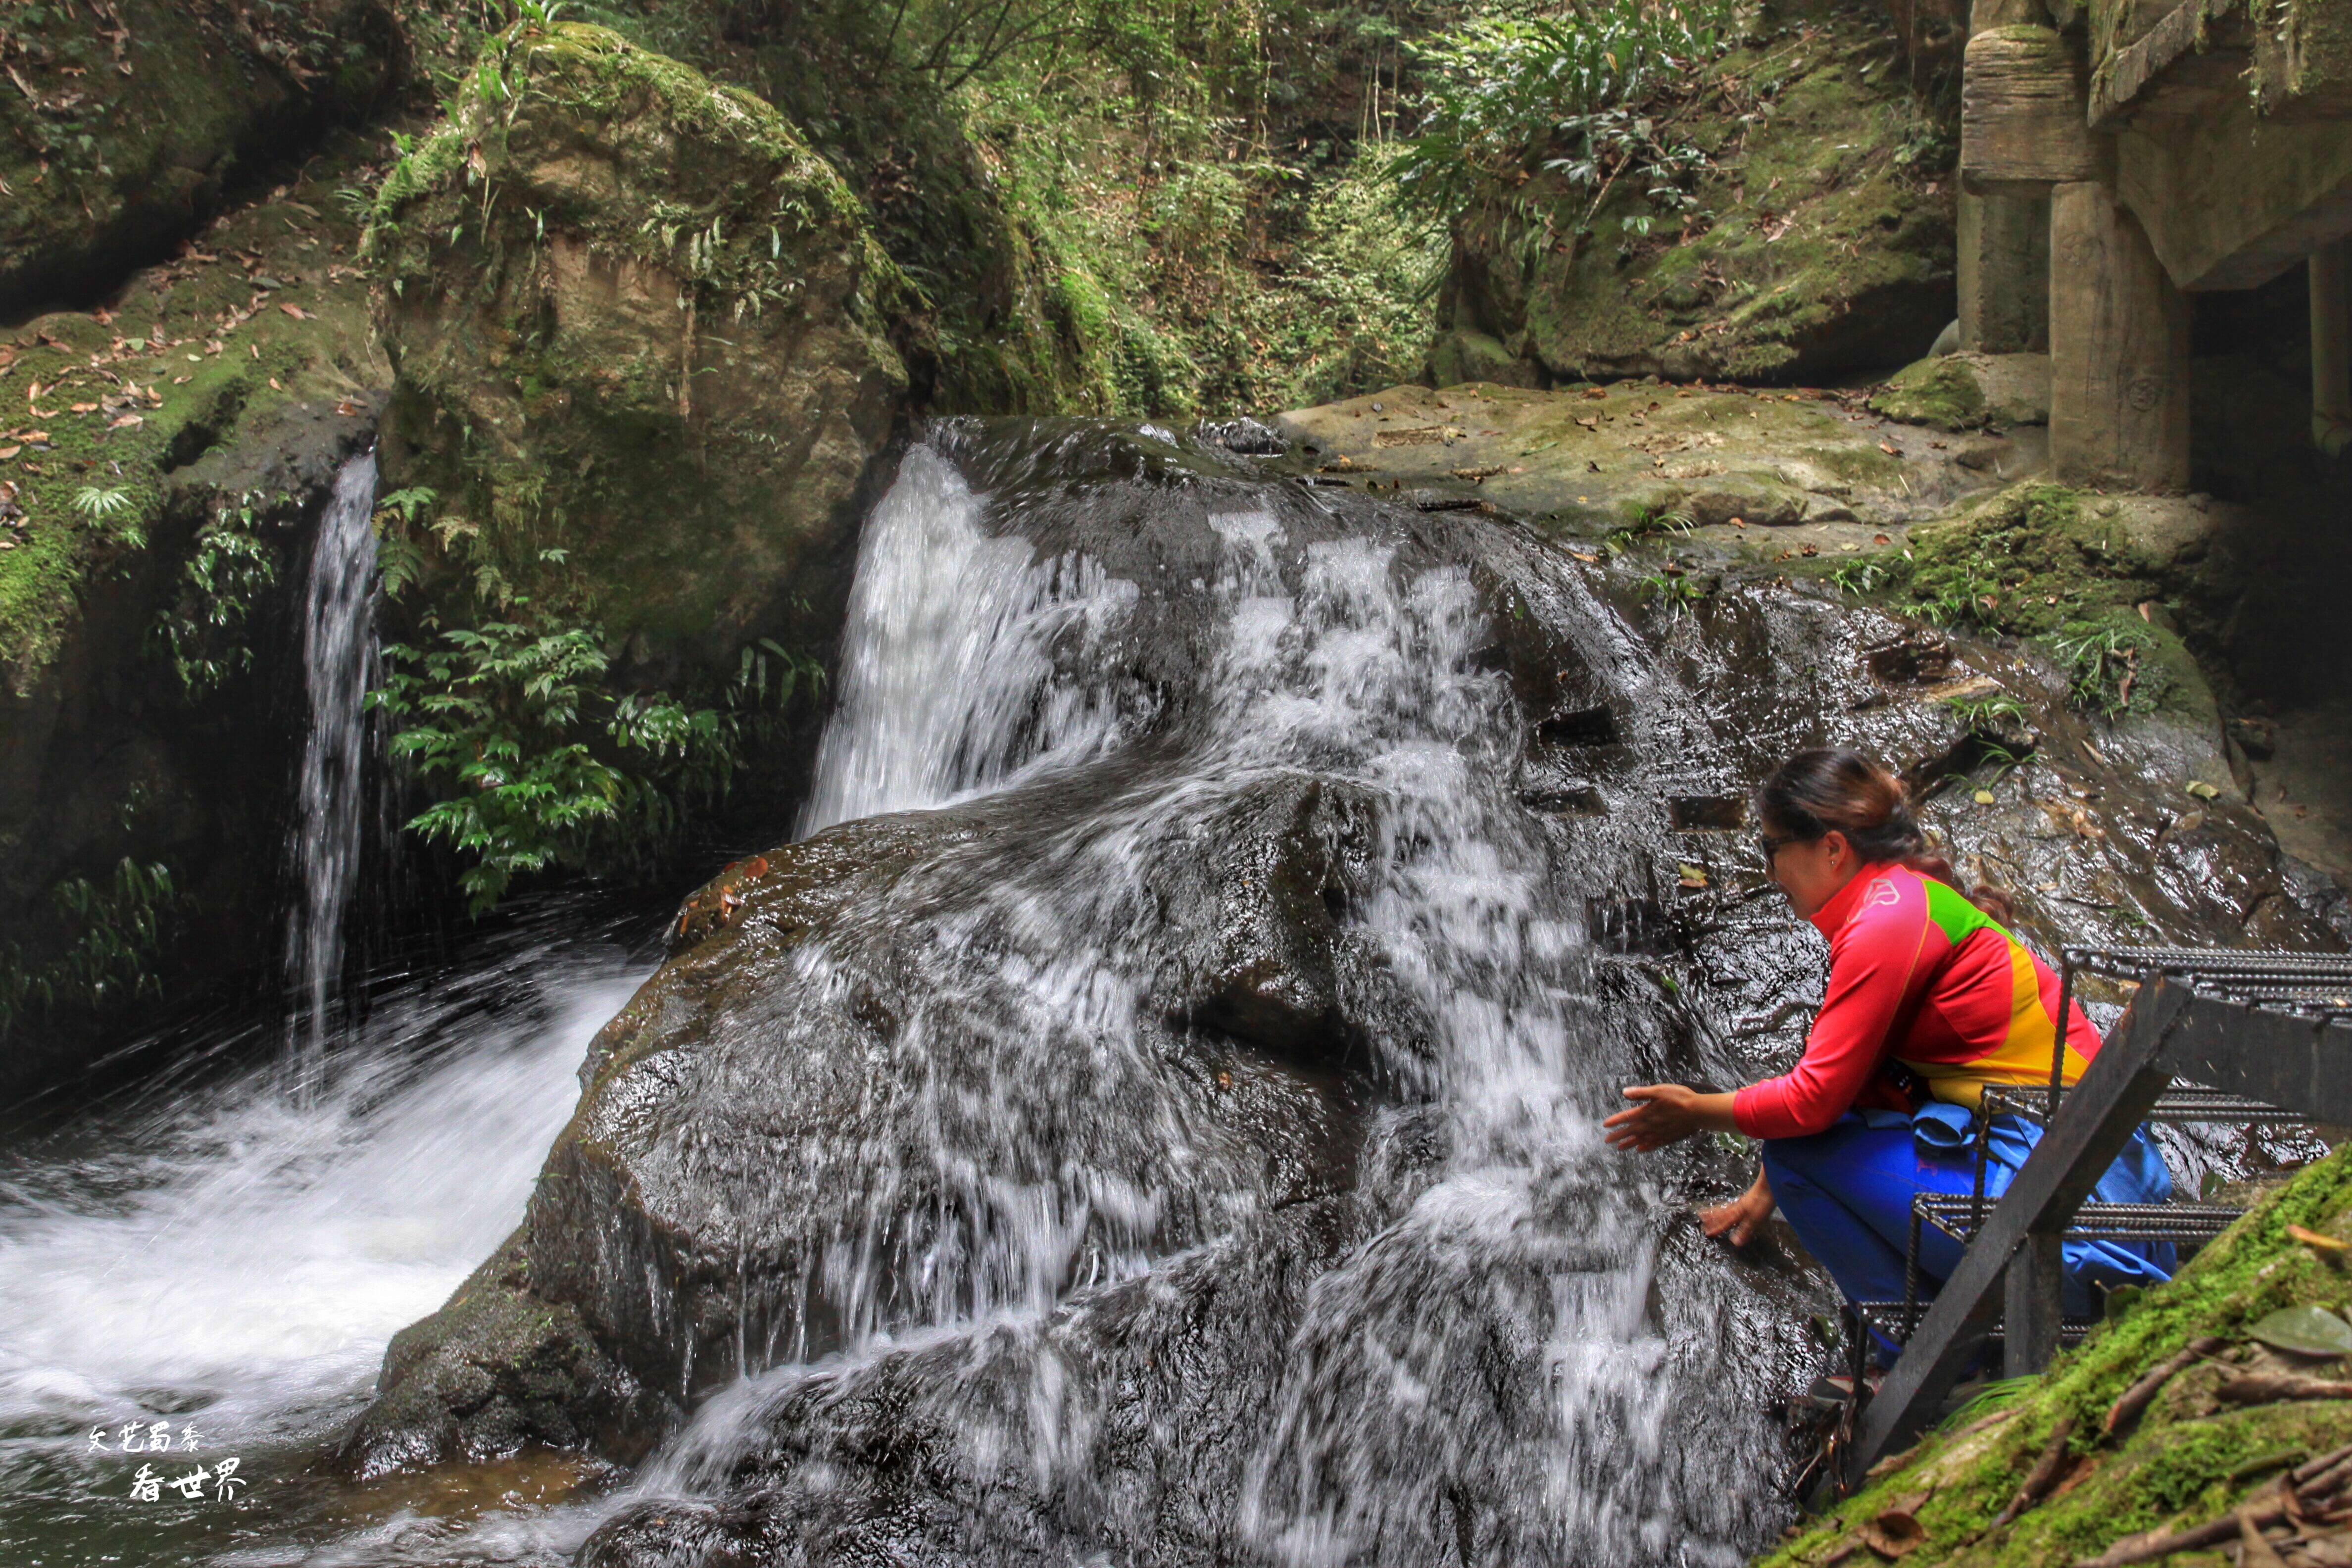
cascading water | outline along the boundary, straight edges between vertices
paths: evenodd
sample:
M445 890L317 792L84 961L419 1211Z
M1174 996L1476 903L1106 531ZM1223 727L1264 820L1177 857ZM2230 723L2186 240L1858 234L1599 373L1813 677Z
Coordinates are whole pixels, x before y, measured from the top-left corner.
M287 965L296 1009L294 1031L298 1049L314 1054L327 1039L330 1011L342 972L346 923L360 864L366 726L364 698L373 674L376 542L372 524L378 467L373 449L349 458L340 472L318 524L304 601L303 668L309 718L297 794L299 816L289 849L299 878L299 901L289 913Z
M1662 1051L1655 991L1633 998L1587 940L1583 912L1623 857L1570 861L1518 799L1524 712L1490 657L1492 620L1464 554L1381 517L1330 515L1291 489L1176 476L1148 497L1150 541L1088 550L1088 506L1053 485L982 484L990 456L954 433L910 455L861 552L840 709L825 739L811 826L861 810L950 806L940 850L795 953L791 978L749 1008L762 1044L657 1114L698 1131L660 1171L738 1220L705 1243L756 1252L801 1236L811 1252L774 1288L743 1287L732 1365L782 1364L716 1399L630 1492L668 1520L679 1497L761 1495L770 1533L731 1544L751 1554L866 1529L917 1531L916 1561L1024 1562L1124 1543L1142 1561L1734 1563L1769 1530L1780 1454L1760 1396L1788 1379L1789 1321L1666 1233L1673 1211L1601 1145L1597 1123L1614 1088ZM1266 833L1278 844L1338 834L1348 872L1299 918L1332 925L1344 1028L1263 975L1247 902L1284 865L1218 857ZM1151 1294L1248 1296L1311 1209L1353 1237L1326 1256L1304 1298L1222 1322L1214 1352L1131 1317ZM1130 1404L1163 1358L1234 1405L1198 1433L1170 1413L1147 1437ZM942 1491L913 1499L855 1477L878 1407ZM1163 1516L1170 1466L1228 1504L1186 1552ZM1595 660L1641 661L1612 614L1557 570L1546 587L1588 620ZM656 1560L626 1505L581 1559L598 1567ZM882 1054L834 1020L856 995L888 997ZM838 1104L838 1121L785 1145L760 1145L751 1128ZM750 1076L857 1080L775 1101ZM1015 1522L981 1501L1005 1489L1059 1501ZM1198 1096L1167 1076L1173 1058L1214 1086ZM749 1175L703 1153L759 1147Z

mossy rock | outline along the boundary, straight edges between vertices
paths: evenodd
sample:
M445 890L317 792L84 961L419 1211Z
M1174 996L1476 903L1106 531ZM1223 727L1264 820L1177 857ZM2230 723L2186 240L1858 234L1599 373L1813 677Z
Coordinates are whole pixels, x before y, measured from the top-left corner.
M1593 215L1592 233L1569 237L1592 199L1547 173L1457 226L1453 267L1440 307L1441 327L1483 331L1563 381L1638 375L1800 384L1904 362L1927 351L1956 310L1956 267L1949 128L1916 98L1883 14L1841 11L1820 26L1790 14L1795 37L1777 37L1710 67L1711 86L1673 128L1712 159L1689 218L1652 209L1646 196L1612 194ZM1538 244L1529 215L1546 213L1558 230Z
M2050 370L2047 354L1988 354L1963 353L1923 359L1903 369L1869 399L1869 408L1887 417L1955 432L1989 426L2046 425L2049 417Z
M2289 1370L2249 1336L2251 1326L2279 1308L2309 1303L2341 1310L2346 1292L2344 1273L2288 1235L2290 1225L2341 1239L2352 1222L2352 1149L2340 1149L2272 1194L2185 1266L2171 1282L2149 1291L2099 1328L1996 1415L1972 1420L1966 1415L1878 1474L1873 1483L1764 1559L1764 1568L1805 1568L1828 1561L1871 1521L1892 1510L1911 1515L1925 1534L1903 1560L1913 1566L1947 1563L2012 1568L2058 1568L2103 1552L2126 1534L2222 1519L2294 1461L2281 1456L2315 1457L2352 1443L2352 1401L2326 1400L2229 1405L2216 1395L2223 1381L2250 1370ZM2123 1391L2198 1338L2221 1337L2227 1347L2171 1377L2136 1425L2107 1435L2103 1423ZM2072 1422L2062 1479L2052 1495L1997 1531L1991 1524L2042 1456L2061 1418ZM2318 1376L2342 1376L2341 1369L2319 1365Z
M860 489L903 404L908 379L892 334L911 332L910 289L870 235L858 200L835 171L772 106L596 26L518 27L493 43L454 115L386 176L371 235L377 321L399 377L384 444L386 485L436 492L419 564L429 597L451 620L499 612L527 597L545 614L598 622L641 669L721 668L757 636L823 637L845 589Z
M0 20L0 55L7 58L14 82L0 99L0 318L45 303L82 303L97 291L92 279L116 278L161 255L209 215L227 184L247 165L284 156L289 137L305 137L323 122L363 110L396 81L403 40L390 7L381 0L306 0L236 12L170 0L114 0L111 26L56 6L47 24L30 25L22 6Z

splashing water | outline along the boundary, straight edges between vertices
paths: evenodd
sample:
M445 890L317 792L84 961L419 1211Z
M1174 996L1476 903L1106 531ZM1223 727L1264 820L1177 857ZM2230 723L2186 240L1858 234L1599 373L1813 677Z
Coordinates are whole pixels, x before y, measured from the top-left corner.
M365 732L364 696L373 680L375 655L373 604L377 546L371 520L378 475L373 449L346 461L319 522L305 596L303 652L309 717L298 790L299 818L289 850L298 868L300 900L289 917L288 969L295 997L297 1048L313 1054L325 1044L329 1014L343 967L344 929L360 866Z
M131 1474L145 1457L115 1450L123 1423L166 1424L173 1475L189 1468L177 1445L186 1427L198 1429L197 1456L240 1455L269 1531L294 1525L302 1469L365 1400L390 1334L436 1308L517 1223L548 1142L572 1109L586 1041L642 977L644 963L592 939L541 936L498 944L458 971L390 987L377 998L363 1036L345 1038L299 1095L267 1064L209 1089L97 1116L0 1157L0 1562L192 1561L208 1529L255 1528L228 1508L151 1508L126 1500Z

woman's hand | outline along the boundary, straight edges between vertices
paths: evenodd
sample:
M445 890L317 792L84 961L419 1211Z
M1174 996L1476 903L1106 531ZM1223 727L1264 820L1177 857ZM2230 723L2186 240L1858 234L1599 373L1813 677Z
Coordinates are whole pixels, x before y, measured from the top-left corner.
M1667 1146L1700 1131L1735 1131L1731 1093L1702 1093L1675 1083L1625 1088L1623 1096L1639 1103L1603 1121L1607 1142L1612 1147L1633 1152L1646 1152Z
M1700 1211L1697 1216L1707 1237L1723 1238L1735 1247L1745 1246L1771 1214L1775 1206L1767 1174L1760 1169L1754 1184L1736 1199Z

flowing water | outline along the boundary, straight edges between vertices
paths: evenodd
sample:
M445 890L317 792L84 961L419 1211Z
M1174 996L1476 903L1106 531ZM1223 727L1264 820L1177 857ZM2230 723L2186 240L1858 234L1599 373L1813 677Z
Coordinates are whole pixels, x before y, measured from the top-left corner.
M571 1110L585 1043L645 974L645 962L595 933L577 911L558 908L449 972L382 981L363 1030L344 1034L299 1094L271 1059L211 1084L99 1110L64 1131L17 1142L0 1161L0 1562L15 1564L191 1562L242 1541L284 1539L329 1501L303 1481L301 1470L364 1400L391 1333L436 1307L514 1226L547 1144ZM246 1484L233 1499L133 1500L130 1491L142 1465L174 1479L233 1455Z
M296 1011L294 1032L298 1048L311 1056L322 1049L343 966L345 931L360 866L366 724L363 700L375 674L374 603L376 542L371 522L378 472L372 449L350 458L340 472L317 529L304 601L303 669L310 715L297 793L298 816L289 852L297 868L299 901L290 913L286 955Z
M532 938L449 975L414 976L334 1041L317 1102L295 1104L266 1075L90 1118L0 1164L0 1562L555 1563L649 1500L719 1496L794 1452L838 1479L860 1464L837 1411L896 1397L948 1502L995 1488L1062 1500L1026 1522L929 1518L915 1561L1099 1561L1087 1542L1158 1542L1191 1507L1205 1556L1311 1567L1358 1563L1734 1563L1770 1533L1784 1454L1761 1406L1800 1357L1793 1312L1707 1260L1596 1129L1613 1088L1664 1053L1665 1012L1593 947L1586 915L1625 858L1605 837L1567 840L1523 805L1527 711L1495 659L1476 563L1398 518L1335 512L1296 487L1172 468L1142 500L1203 524L1191 554L1120 550L1077 486L1014 482L950 434L911 451L863 538L839 690L803 829L948 804L988 824L797 957L791 998L746 1026L868 1084L894 1121L826 1128L806 1170L764 1166L722 1195L815 1226L822 1239L793 1289L824 1315L733 1324L735 1381L614 1496L538 1509L513 1496L442 1521L294 1476L362 1402L390 1332L428 1311L506 1235L574 1100L585 1042L645 971L608 944ZM1219 1033L1265 1027L1168 1004L1232 901L1223 850L1293 807L1348 865L1325 889L1348 1065L1266 1057ZM1638 640L1570 574L1534 567L1524 584L1593 669L1651 696L1644 740L1699 766L1691 703L1648 670ZM142 1455L116 1451L128 1422L194 1424L256 1484L236 1503L126 1501ZM1150 1328L1148 1302L1188 1300L1219 1275L1248 1301L1309 1213L1333 1216L1313 1266L1203 1351L1193 1327ZM313 1029L323 1038L350 851L337 826L307 852L300 947ZM358 542L332 561L312 592L313 672L364 646L366 568ZM1208 1448L1179 1412L1160 1435L1118 1436L1160 1352L1213 1355L1183 1397L1223 1411ZM319 821L356 821L357 728L314 678ZM888 1058L839 1048L843 999L883 976L898 1026ZM373 471L353 467L337 489L363 521ZM1169 1500L1166 1479L1198 1464L1202 1499ZM1338 1050L1297 1006L1300 1053ZM1228 1091L1265 1126L1218 1121ZM1031 479L1055 479L1051 448L1024 454ZM801 1499L818 1521L844 1492ZM1170 1076L1188 1051L1214 1069Z

